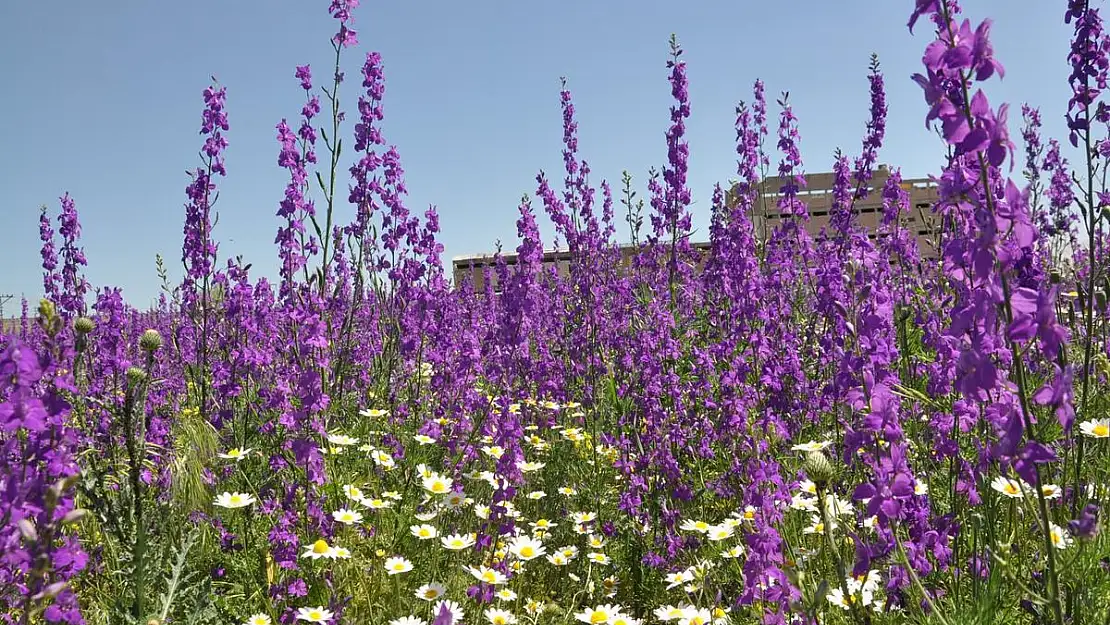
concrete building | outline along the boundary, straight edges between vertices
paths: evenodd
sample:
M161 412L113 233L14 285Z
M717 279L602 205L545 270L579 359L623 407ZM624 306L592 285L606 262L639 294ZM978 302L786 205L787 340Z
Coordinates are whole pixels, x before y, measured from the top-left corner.
M900 225L915 234L922 258L935 258L937 254L934 239L937 223L931 208L938 198L936 183L928 179L907 179L900 184L908 192L910 211L902 217ZM830 173L805 174L807 186L799 191L799 196L807 205L810 218L805 228L814 238L829 224L834 174ZM770 177L762 182L763 193L758 197L751 216L756 237L765 239L782 217L778 209L779 190L785 183L784 178ZM875 231L882 221L882 205L881 190L889 177L887 166L880 166L876 171L870 184L873 190L867 197L854 203L853 208L857 221L873 239L877 236ZM481 292L485 290L484 271L488 266L495 281L493 253L454 257L452 264L454 284L460 286L468 276L475 290ZM543 257L544 266L554 266L560 275L568 275L572 255L566 250L545 250ZM622 258L627 264L636 252L636 246L625 245L621 247ZM691 244L704 258L711 246L707 241ZM503 257L510 268L517 263L516 253L505 253ZM730 197L730 205L734 200L735 187Z
M935 258L938 254L934 239L938 222L931 209L938 198L937 184L928 179L908 179L902 181L901 186L908 193L910 211L902 216L899 226L914 233L922 257ZM798 197L806 203L809 216L806 228L810 235L816 238L824 227L829 226L834 174L830 173L805 174L807 185L798 191ZM773 231L782 216L778 209L779 190L787 181L778 176L766 178L762 183L763 193L758 197L752 213L752 220L756 236L765 239L768 234ZM867 197L854 203L853 208L857 223L868 231L869 238L873 239L877 236L876 231L882 220L882 203L881 190L889 177L889 169L882 164L876 171L870 184L872 191Z
M489 269L495 292L499 292L496 271L495 254L486 254L460 256L452 259L453 284L459 286L469 277L475 291L485 292L485 269ZM546 268L555 267L559 275L565 277L569 274L572 257L569 251L553 249L544 251L542 262ZM622 245L620 249L623 265L628 266L638 250L638 246ZM692 242L691 246L699 253L702 259L707 257L711 245L707 242ZM517 262L517 253L502 253L506 265L511 269Z

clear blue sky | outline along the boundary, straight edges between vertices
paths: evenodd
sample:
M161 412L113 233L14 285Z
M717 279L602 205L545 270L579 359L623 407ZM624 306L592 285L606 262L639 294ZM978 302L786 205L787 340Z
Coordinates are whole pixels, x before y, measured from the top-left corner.
M770 99L788 89L800 120L806 171L828 171L836 146L857 154L868 107L866 72L869 53L878 52L888 77L889 127L881 159L916 177L936 170L943 147L922 125L926 110L919 88L909 80L932 33L925 22L912 37L904 27L912 1L751 1L572 0L557 2L364 2L355 15L361 45L346 52L348 120L353 120L359 67L369 49L382 52L386 68L385 133L401 152L413 211L437 204L441 216L445 257L490 250L498 239L515 248L515 212L521 193L533 193L538 169L561 181L559 76L567 76L579 113L581 154L592 164L595 184L605 177L617 188L623 168L633 172L642 188L648 167L663 164L670 97L666 67L668 34L677 32L688 62L693 113L688 129L696 226L705 234L711 185L735 175L733 112L737 99L749 99L752 81L764 78ZM41 290L36 217L43 202L57 212L57 197L68 191L75 197L82 220L92 286L122 286L129 301L143 308L158 292L153 256L162 252L175 278L179 276L185 171L197 165L201 94L211 74L229 89L230 145L218 209L222 258L240 253L266 275L275 274L276 211L286 177L276 164L275 124L283 117L296 120L303 98L292 72L296 64L311 63L317 78L327 76L334 23L327 14L327 0L113 0L109 2L11 0L0 3L0 56L5 62L3 114L0 118L0 291L37 298ZM1048 131L1062 137L1070 28L1062 23L1063 0L965 0L965 11L975 22L991 13L996 54L1007 67L1006 79L990 83L991 103L1012 102L1011 133L1019 139L1021 101L1041 106Z

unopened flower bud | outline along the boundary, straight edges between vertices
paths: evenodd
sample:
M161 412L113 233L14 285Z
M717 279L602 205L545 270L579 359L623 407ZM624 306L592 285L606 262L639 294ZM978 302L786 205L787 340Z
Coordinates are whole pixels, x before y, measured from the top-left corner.
M820 452L808 452L803 467L808 478L813 481L815 485L824 486L831 482L836 476L836 470L826 455Z
M1095 292L1095 305L1098 310L1104 310L1106 306L1107 300L1106 292L1100 289Z
M149 353L153 353L162 347L163 341L161 334L156 330L152 329L148 329L141 336L139 343L141 349Z
M76 333L82 335L86 335L92 332L95 327L93 320L87 317L78 317L73 323L73 328Z
M127 369L126 373L126 377L130 385L134 386L139 384L146 380L147 376L146 372L142 369L138 367L132 366Z
M1062 280L1062 276L1058 270L1054 269L1049 272L1049 278L1051 284L1059 284Z
M1103 206L1101 210L1101 215L1104 220L1110 220L1110 206Z
M40 316L48 321L52 319L56 314L56 309L54 304L50 300L43 298L40 302L38 309L38 312Z

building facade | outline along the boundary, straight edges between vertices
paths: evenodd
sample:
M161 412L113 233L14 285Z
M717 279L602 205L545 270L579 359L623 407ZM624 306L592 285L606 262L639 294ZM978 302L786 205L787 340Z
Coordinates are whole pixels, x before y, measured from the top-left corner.
M901 187L909 195L909 210L902 214L899 226L914 234L922 258L934 258L938 256L936 244L937 220L932 208L938 199L937 184L929 179L908 179L902 181ZM798 191L798 197L806 203L809 219L805 224L806 231L815 238L830 224L833 199L834 173L805 174L806 186ZM765 178L760 185L761 191L752 210L752 220L756 236L765 240L783 217L778 208L780 190L788 181L778 176ZM881 191L890 176L887 166L882 165L877 168L869 185L872 190L865 199L854 201L852 210L858 223L873 241L882 222L882 202Z
M900 184L909 195L909 210L902 214L899 226L914 234L922 258L936 258L937 252L935 237L937 224L932 208L938 197L937 184L928 179L907 179ZM806 229L815 239L830 224L834 175L830 173L806 174L807 186L798 192L799 198L807 204L809 219L805 224ZM778 209L779 191L786 182L784 178L770 176L761 182L761 192L757 198L751 216L756 237L765 240L783 217ZM872 191L865 199L855 201L852 208L858 224L874 239L882 219L882 205L881 190L889 177L887 166L880 166L875 172L870 184ZM455 257L452 262L453 281L457 287L468 279L474 290L482 293L485 289L485 273L488 268L492 280L496 280L494 253ZM572 257L568 250L546 250L543 255L543 265L548 268L554 267L561 276L568 276ZM621 249L622 260L627 265L638 249L635 245L623 245ZM704 260L710 247L708 242L691 243ZM504 253L505 264L511 268L517 261L516 253ZM730 204L735 201L736 187L730 196ZM496 293L499 289L495 283L492 287Z

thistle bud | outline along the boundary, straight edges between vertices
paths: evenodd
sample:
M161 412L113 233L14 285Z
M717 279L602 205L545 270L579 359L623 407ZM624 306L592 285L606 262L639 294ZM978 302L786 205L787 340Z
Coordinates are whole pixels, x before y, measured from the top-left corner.
M86 335L91 333L95 327L93 320L87 317L78 317L73 323L73 328L76 333L80 335Z
M147 329L142 335L139 342L139 345L142 350L149 353L153 353L161 348L163 344L163 339L160 333L156 330L152 329Z
M836 470L826 455L820 452L808 452L803 465L803 468L808 478L813 481L815 485L823 487L831 482L836 476Z
M126 374L126 378L131 386L136 386L146 380L147 376L146 372L142 369L138 367L132 366L127 369Z

